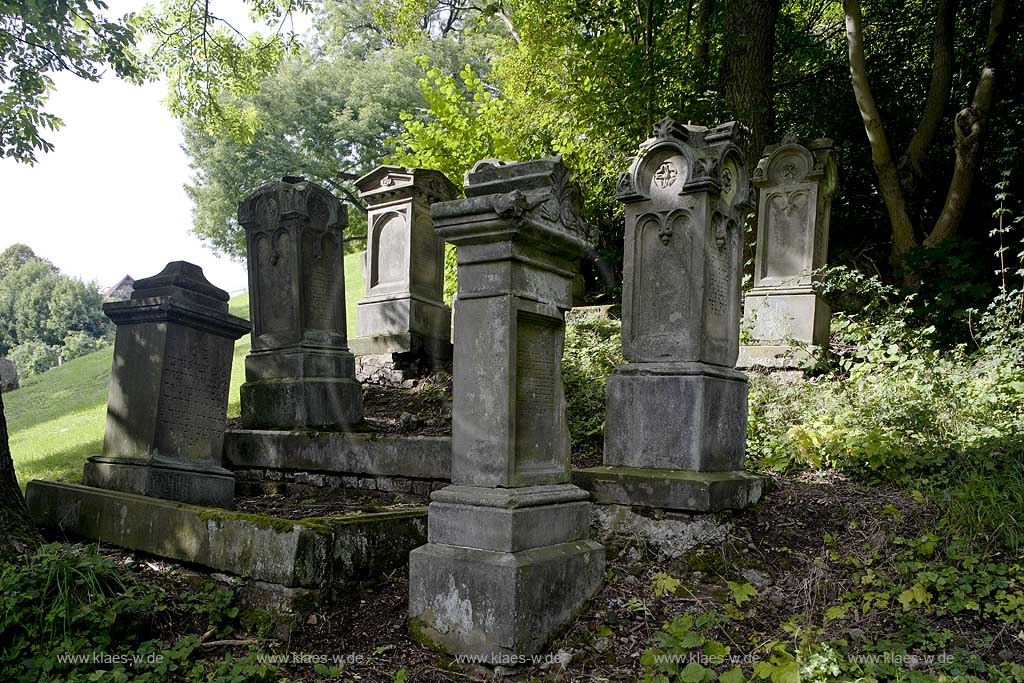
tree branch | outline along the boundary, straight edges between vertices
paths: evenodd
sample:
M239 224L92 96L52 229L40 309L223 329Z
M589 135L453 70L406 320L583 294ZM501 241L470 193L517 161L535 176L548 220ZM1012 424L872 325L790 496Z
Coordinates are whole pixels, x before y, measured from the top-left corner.
M859 0L843 0L852 86L857 104L862 117L882 195L891 223L893 234L893 257L897 262L903 254L917 245L899 180L898 173L880 114L871 92L864 53L861 10Z
M989 110L993 101L996 79L1001 66L1006 35L1005 22L1008 0L993 0L990 11L989 29L986 48L986 60L982 68L971 105L959 112L954 119L954 143L956 155L953 177L941 212L932 231L925 240L925 246L934 246L951 237L956 233L968 201L978 165L980 144Z
M930 146L939 128L950 93L953 74L954 22L957 0L940 0L937 12L932 57L933 68L928 93L918 126L907 148L898 165L900 169L904 186L909 189L915 187L923 174L922 166Z

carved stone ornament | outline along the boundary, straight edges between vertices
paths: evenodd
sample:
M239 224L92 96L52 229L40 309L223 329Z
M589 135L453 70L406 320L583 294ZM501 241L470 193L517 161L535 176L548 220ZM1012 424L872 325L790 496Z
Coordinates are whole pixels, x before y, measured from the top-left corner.
M655 183L660 187L664 189L669 187L674 184L678 176L676 169L670 161L664 161L658 168L655 173L654 178Z

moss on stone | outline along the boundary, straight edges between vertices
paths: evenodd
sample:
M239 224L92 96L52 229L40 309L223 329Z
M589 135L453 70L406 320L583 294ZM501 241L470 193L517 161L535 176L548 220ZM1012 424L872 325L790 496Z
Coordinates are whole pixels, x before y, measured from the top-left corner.
M279 533L287 533L300 528L304 528L319 534L333 534L332 529L328 526L309 520L290 520L268 516L237 512L214 508L207 508L197 511L198 519L208 523L213 522L219 527L224 521L233 520L248 523L258 528L272 530Z

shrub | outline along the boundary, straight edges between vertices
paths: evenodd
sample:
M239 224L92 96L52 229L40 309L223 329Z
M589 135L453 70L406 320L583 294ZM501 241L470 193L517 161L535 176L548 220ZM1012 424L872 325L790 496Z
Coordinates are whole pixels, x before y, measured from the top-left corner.
M24 378L42 373L58 364L60 347L48 345L41 341L35 340L30 340L13 347L10 351L8 357L16 366L20 377Z
M64 338L61 350L61 355L64 361L70 360L93 352L108 345L106 338L96 338L83 331L71 331Z
M199 635L181 635L165 641L161 637L163 624L194 625L206 631L230 632L239 613L233 592L223 591L211 585L202 590L172 595L100 555L95 546L50 544L19 563L0 566L0 671L7 675L2 680L20 683L175 683L182 681L225 683L284 681L274 667L259 663L256 653L220 659L203 659Z
M621 324L618 320L598 319L591 321L567 326L562 371L574 460L580 464L599 465L603 449L603 436L605 409L605 384L617 365L624 363L621 347Z

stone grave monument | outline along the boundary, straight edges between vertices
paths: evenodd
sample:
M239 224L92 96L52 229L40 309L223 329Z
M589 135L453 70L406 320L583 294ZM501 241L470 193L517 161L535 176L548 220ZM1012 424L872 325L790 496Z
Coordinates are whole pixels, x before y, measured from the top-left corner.
M430 209L434 202L451 200L458 196L458 189L438 170L381 166L356 181L359 194L367 203L367 249L362 256L366 295L357 304L357 336L349 344L355 356L360 380L397 383L432 369L448 366L451 360L451 309L443 303L444 243L434 232Z
M482 160L465 176L466 199L435 204L432 209L437 234L458 247L459 289L455 305L452 485L435 492L429 509L428 544L410 553L410 630L418 641L454 654L476 655L493 665L522 663L517 658L539 652L555 631L581 609L599 587L604 569L604 547L588 539L590 510L587 493L570 483L569 439L560 369L564 337L564 314L571 306L572 281L581 255L588 245L587 232L574 209L574 191L560 158L510 163Z
M354 376L354 359L347 347L342 232L347 223L347 212L335 196L313 183L298 177L288 177L266 185L239 204L238 218L246 233L253 349L246 359L246 383L241 386L242 423L245 428L270 429L310 428L345 429L362 422L362 388Z
M630 167L618 180L617 196L625 205L625 232L622 343L626 364L616 369L606 386L606 421L603 466L576 471L575 482L593 493L595 502L677 510L710 511L742 507L760 498L763 480L743 472L747 414L747 379L735 366L738 350L742 261L742 225L749 208L749 180L737 140L745 131L735 122L712 128L681 125L667 118L657 123Z
M19 388L19 376L14 362L6 358L0 358L0 392L7 392Z
M793 135L788 135L782 144L767 147L754 173L754 184L759 188L758 225L753 286L744 298L745 310L744 323L754 342L741 348L738 366L746 368L755 366L795 369L813 365L815 349L828 347L831 309L813 289L812 272L826 265L831 201L837 185L837 173L832 140L820 139L802 143Z
M129 301L104 303L104 311L117 327L102 455L92 457L85 464L83 482L88 486L196 504L231 507L236 480L221 462L234 342L250 330L248 321L228 314L228 293L209 283L198 266L180 261L169 263L159 275L137 281Z

